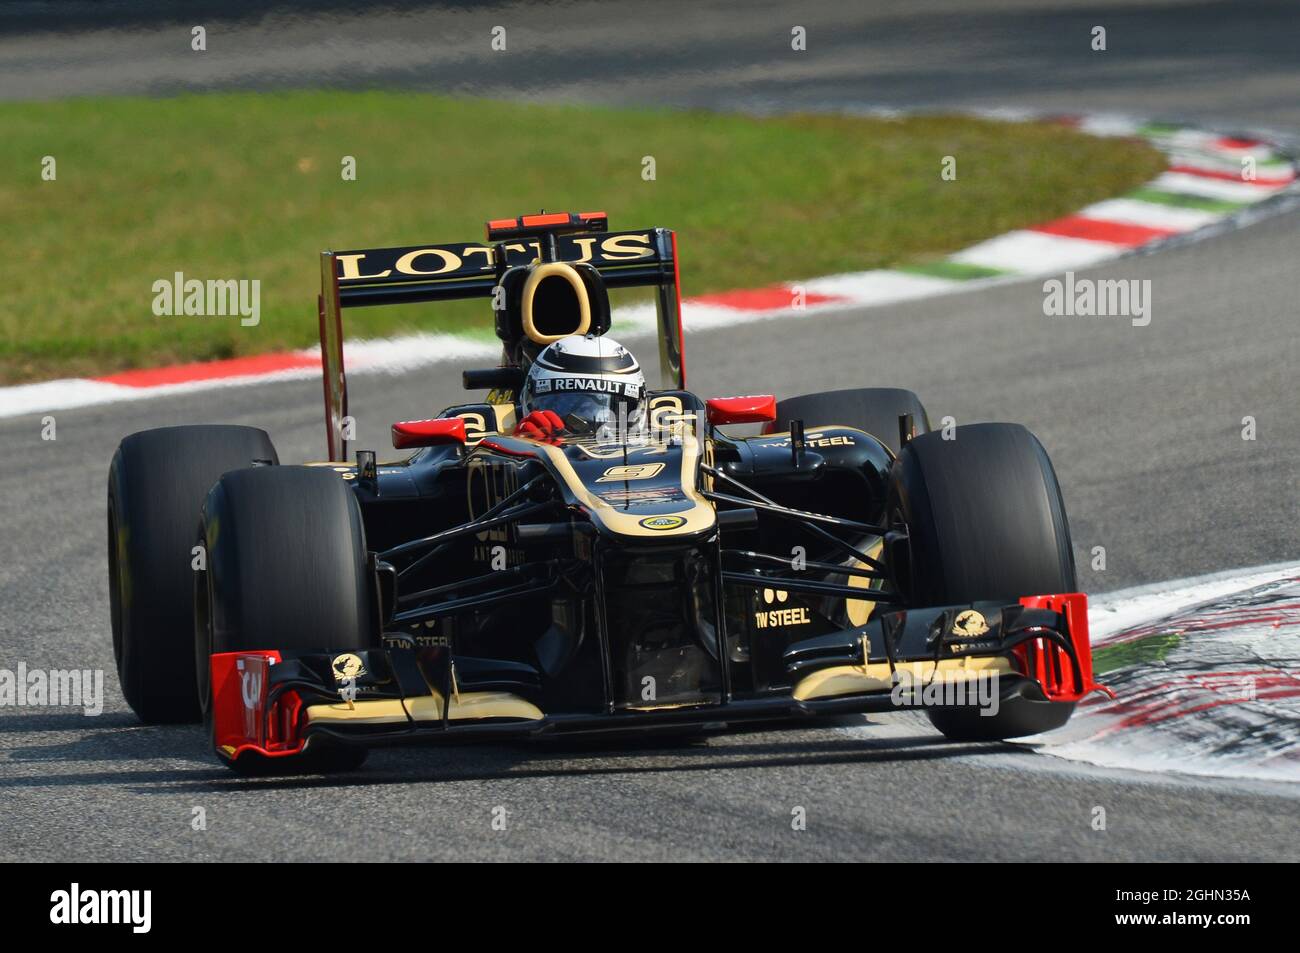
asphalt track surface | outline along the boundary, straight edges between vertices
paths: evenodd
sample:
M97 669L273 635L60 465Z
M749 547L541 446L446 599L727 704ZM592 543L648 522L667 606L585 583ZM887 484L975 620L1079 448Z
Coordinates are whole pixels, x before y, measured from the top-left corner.
M95 719L70 710L4 711L0 724L0 859L515 859L1225 860L1300 859L1294 787L1093 770L1004 745L951 746L912 715L883 717L875 730L846 726L724 735L690 746L423 749L377 752L358 777L241 781L214 763L197 728L142 728L122 704L112 672L102 530L107 461L121 436L152 426L211 420L265 426L286 462L321 456L320 383L303 381L59 412L57 441L41 441L38 416L0 421L0 625L1 667L104 668L106 712ZM1088 275L1152 280L1153 322L1137 329L1121 319L1046 319L1036 282L905 304L697 334L686 342L691 384L699 393L796 392L873 383L918 390L934 418L1021 420L1040 436L1055 461L1071 518L1083 587L1090 592L1296 558L1300 461L1297 215L1293 212L1192 244L1106 265ZM545 71L560 97L707 104L1036 106L1078 111L1112 109L1225 126L1300 131L1300 58L1283 4L1128 4L1109 12L1112 57L1095 73L1067 52L1107 4L903 4L893 12L843 14L817 3L736 18L654 14L658 55L636 57L626 73L613 53L653 31L602 6L601 26L565 30L572 5L535 20L550 52L487 77L486 60L460 57L457 84L501 95L547 95L529 76ZM135 47L154 27L90 36L80 58L67 53L68 33L21 39L10 16L0 28L0 95L23 98L95 91L164 91L194 84L178 70L169 79ZM356 379L353 383L360 445L383 446L389 423L462 400L454 372ZM338 70L323 78L294 72L301 44L274 58L276 33L250 17L233 23L265 46L290 84L379 82L374 75ZM395 13L350 22L348 50L394 40ZM758 69L787 46L788 23L808 20L811 48L800 64ZM785 25L756 52L756 24ZM1106 572L1087 569L1094 545L1107 547ZM1259 440L1240 439L1243 416L1257 417ZM450 37L471 14L451 12L441 28ZM1108 831L1091 830L1093 807L1106 807ZM192 808L206 809L207 831L191 830ZM790 829L795 807L807 809L807 831ZM507 809L507 830L491 828L496 807ZM1120 36L1142 56L1117 56Z

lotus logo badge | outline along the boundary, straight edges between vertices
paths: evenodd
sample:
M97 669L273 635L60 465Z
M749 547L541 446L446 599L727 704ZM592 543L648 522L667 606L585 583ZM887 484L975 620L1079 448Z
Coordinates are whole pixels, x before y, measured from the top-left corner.
M983 614L976 610L965 610L959 614L953 622L952 631L953 635L965 637L974 637L982 635L989 631L989 627Z
M341 681L355 678L364 673L364 667L361 658L355 654L348 653L334 657L332 667L335 679Z
M644 528L655 531L663 531L675 529L683 526L686 522L685 517L677 516L668 515L662 516L647 517L639 521L639 525Z

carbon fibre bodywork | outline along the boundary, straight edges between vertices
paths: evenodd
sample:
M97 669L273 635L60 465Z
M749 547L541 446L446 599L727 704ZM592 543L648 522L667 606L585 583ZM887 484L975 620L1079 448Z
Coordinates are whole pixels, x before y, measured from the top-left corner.
M905 533L887 527L891 453L878 438L847 426L737 438L708 423L705 403L685 390L651 394L652 437L608 443L577 439L554 445L508 436L514 410L510 404L469 404L443 412L467 421L467 441L420 449L407 460L372 467L332 465L360 501L371 556L383 645L358 645L352 653L262 652L212 656L216 745L222 756L298 754L314 737L364 745L732 723L909 706L897 690L900 670L925 683L942 670L972 678L997 673L1001 694L1044 702L1078 698L1092 687L1083 596L1050 596L1018 606L908 607L901 571ZM963 641L957 618L974 610L984 637Z

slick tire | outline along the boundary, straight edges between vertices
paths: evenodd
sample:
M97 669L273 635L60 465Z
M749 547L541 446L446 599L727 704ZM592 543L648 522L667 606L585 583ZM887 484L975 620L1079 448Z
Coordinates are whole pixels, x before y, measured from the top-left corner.
M1046 451L1032 433L1018 424L990 423L957 427L954 440L945 440L937 433L919 436L903 448L895 465L890 511L907 524L910 571L900 574L909 604L917 606L953 605L985 600L1012 603L1025 595L1076 592L1077 586L1070 532L1058 482ZM997 715L983 715L974 707L927 708L933 725L951 740L986 741L1030 735L1060 727L1069 719L1075 705L1018 697L1003 702Z
M349 487L332 469L291 466L229 472L213 485L203 509L199 538L208 553L207 570L199 578L193 627L195 656L206 660L208 654L245 650L350 651L379 645L379 619L359 503ZM265 759L244 755L232 767L244 774L347 770L361 766L367 750L331 744L315 738L301 758ZM211 728L210 672L205 664L199 679L205 714Z
M194 527L209 488L225 472L254 465L254 461L279 462L271 440L263 430L241 426L203 425L162 428L131 434L121 442L112 460L108 482L107 527L110 607L114 659L126 701L141 720L148 724L195 722L200 717L192 636L194 581Z
M896 457L900 451L899 416L912 413L916 433L927 433L930 429L928 415L918 396L910 390L894 388L857 388L809 394L786 399L777 403L777 419L768 432L777 433L788 431L792 419L801 419L807 428L837 424L857 428L874 436L888 447Z

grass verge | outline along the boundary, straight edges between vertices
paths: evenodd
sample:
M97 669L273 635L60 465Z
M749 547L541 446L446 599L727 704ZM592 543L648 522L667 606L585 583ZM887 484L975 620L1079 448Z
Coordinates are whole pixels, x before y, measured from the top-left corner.
M0 258L0 382L8 383L306 346L314 342L318 251L324 249L481 240L484 220L528 211L605 209L615 229L664 225L679 230L684 293L695 294L925 260L1014 228L1058 216L1147 182L1163 166L1160 155L1141 142L1101 141L1058 126L935 116L896 119L818 116L763 118L693 112L526 105L406 93L294 92L0 103L0 219L9 224L8 253ZM152 284L179 271L193 278L260 278L260 324L244 328L237 317L155 317ZM490 314L481 302L366 309L349 313L349 336L384 336L412 329L490 329ZM939 176L944 155L957 159L956 181ZM356 181L340 176L345 155L356 158ZM54 157L56 179L41 178L46 156ZM645 157L653 157L655 178L644 179Z

